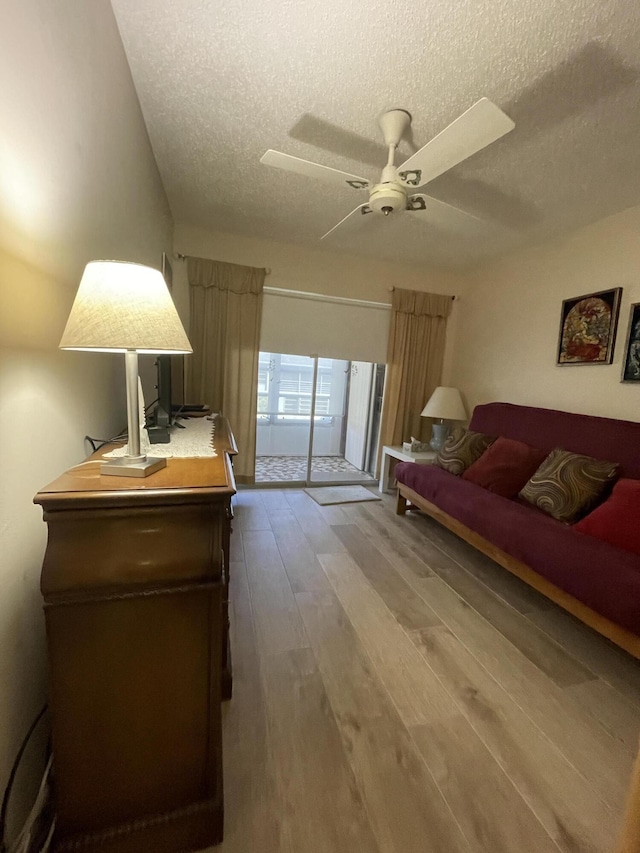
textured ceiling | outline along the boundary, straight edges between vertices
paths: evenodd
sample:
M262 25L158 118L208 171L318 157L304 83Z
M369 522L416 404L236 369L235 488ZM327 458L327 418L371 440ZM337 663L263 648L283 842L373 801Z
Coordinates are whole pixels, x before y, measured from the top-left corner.
M112 0L162 178L177 222L319 247L319 238L366 197L258 163L268 147L376 180L386 159L376 119L385 108L402 107L413 113L412 138L400 148L406 155L419 148L483 95L496 102L516 123L515 130L428 185L425 191L486 220L458 230L414 221L411 217L371 217L369 228L331 243L332 248L381 258L453 268L475 264L640 203L640 2L634 0L333 0Z

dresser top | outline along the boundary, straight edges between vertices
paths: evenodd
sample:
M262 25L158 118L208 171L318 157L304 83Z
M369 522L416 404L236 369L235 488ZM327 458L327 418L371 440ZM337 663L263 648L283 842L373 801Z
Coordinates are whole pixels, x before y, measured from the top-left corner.
M104 455L113 449L114 445L108 445L95 452L85 461L71 468L39 491L34 499L35 503L43 505L45 509L68 508L77 503L87 504L156 502L170 500L196 500L207 495L229 495L235 493L235 483L229 457L238 452L226 418L216 416L213 446L217 453L215 457L168 458L166 466L145 478L108 476L101 475L100 470Z

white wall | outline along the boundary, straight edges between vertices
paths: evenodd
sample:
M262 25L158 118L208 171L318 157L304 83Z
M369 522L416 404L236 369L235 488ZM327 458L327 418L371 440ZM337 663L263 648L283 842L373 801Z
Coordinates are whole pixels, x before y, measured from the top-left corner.
M630 303L640 302L640 207L636 207L571 233L545 245L518 252L498 262L488 265L468 276L458 320L457 343L450 382L461 389L471 410L477 403L497 400L638 421L640 417L640 384L620 382ZM622 286L622 299L614 358L612 365L556 365L556 360L561 304L564 299Z
M463 293L464 279L458 275L433 269L379 261L358 256L231 234L206 230L185 224L176 224L174 235L174 251L182 254L251 266L271 268L271 273L266 280L266 286L387 303L392 302L390 289L394 286L429 292L456 295ZM174 299L183 321L188 324L189 302L185 263L174 259ZM457 313L460 301L456 300L448 325L443 379L447 381L455 345Z
M160 267L162 250L170 252L172 223L109 0L3 0L0 9L0 260L0 472L0 792L4 790L9 770L22 738L46 696L45 647L38 582L47 529L31 499L37 490L87 454L83 435L108 436L125 424L124 369L119 356L58 352L57 345L86 261L102 258L132 260ZM33 761L24 774L23 799L43 769Z

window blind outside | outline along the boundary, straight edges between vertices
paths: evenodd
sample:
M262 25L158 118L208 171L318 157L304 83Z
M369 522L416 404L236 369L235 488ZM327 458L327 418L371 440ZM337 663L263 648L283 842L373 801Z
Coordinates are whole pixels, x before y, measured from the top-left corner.
M390 306L367 303L333 301L329 298L292 294L273 293L264 290L260 345L260 351L301 355L317 355L321 357L386 364L387 348L391 315Z

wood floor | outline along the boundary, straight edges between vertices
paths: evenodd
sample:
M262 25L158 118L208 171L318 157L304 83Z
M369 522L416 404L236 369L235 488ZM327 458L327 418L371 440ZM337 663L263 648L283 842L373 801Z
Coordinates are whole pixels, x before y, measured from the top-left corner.
M321 508L302 490L242 490L236 498L231 570L234 697L224 708L225 839L218 853L511 853L612 853L640 729L640 668L638 664L428 518L412 513L401 519L394 514L394 500Z

